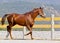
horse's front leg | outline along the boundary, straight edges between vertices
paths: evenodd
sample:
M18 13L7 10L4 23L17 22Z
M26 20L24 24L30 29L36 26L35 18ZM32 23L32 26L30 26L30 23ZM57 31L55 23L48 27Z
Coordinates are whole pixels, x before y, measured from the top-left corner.
M31 38L32 39L33 39L32 34L32 28L28 25L27 24L27 28L30 32L25 35L25 36L30 34Z

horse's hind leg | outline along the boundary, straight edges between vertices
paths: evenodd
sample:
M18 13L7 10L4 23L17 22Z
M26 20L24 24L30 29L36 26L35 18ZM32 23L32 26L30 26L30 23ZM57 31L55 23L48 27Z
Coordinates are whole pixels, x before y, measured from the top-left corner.
M7 32L6 39L9 35L9 32Z
M7 26L7 29L8 33L6 37L8 37L9 33L12 40L13 39L11 33L11 27L9 26Z

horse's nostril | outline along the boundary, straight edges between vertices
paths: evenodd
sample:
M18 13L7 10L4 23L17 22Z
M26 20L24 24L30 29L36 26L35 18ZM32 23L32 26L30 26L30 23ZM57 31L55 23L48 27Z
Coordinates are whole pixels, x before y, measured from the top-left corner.
M46 18L45 15L40 15L41 17Z

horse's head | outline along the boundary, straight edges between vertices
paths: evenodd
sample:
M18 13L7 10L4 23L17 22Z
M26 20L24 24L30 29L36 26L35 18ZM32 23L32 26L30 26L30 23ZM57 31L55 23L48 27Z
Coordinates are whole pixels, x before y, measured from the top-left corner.
M38 8L39 15L44 18L45 18L44 11L43 13L43 8L39 7L41 8Z

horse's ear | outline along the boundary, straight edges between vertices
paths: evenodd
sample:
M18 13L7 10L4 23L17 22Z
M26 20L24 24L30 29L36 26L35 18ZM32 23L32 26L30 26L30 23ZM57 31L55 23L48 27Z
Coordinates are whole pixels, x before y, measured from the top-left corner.
M41 6L40 9L43 9Z
M41 10L41 7L40 8Z

